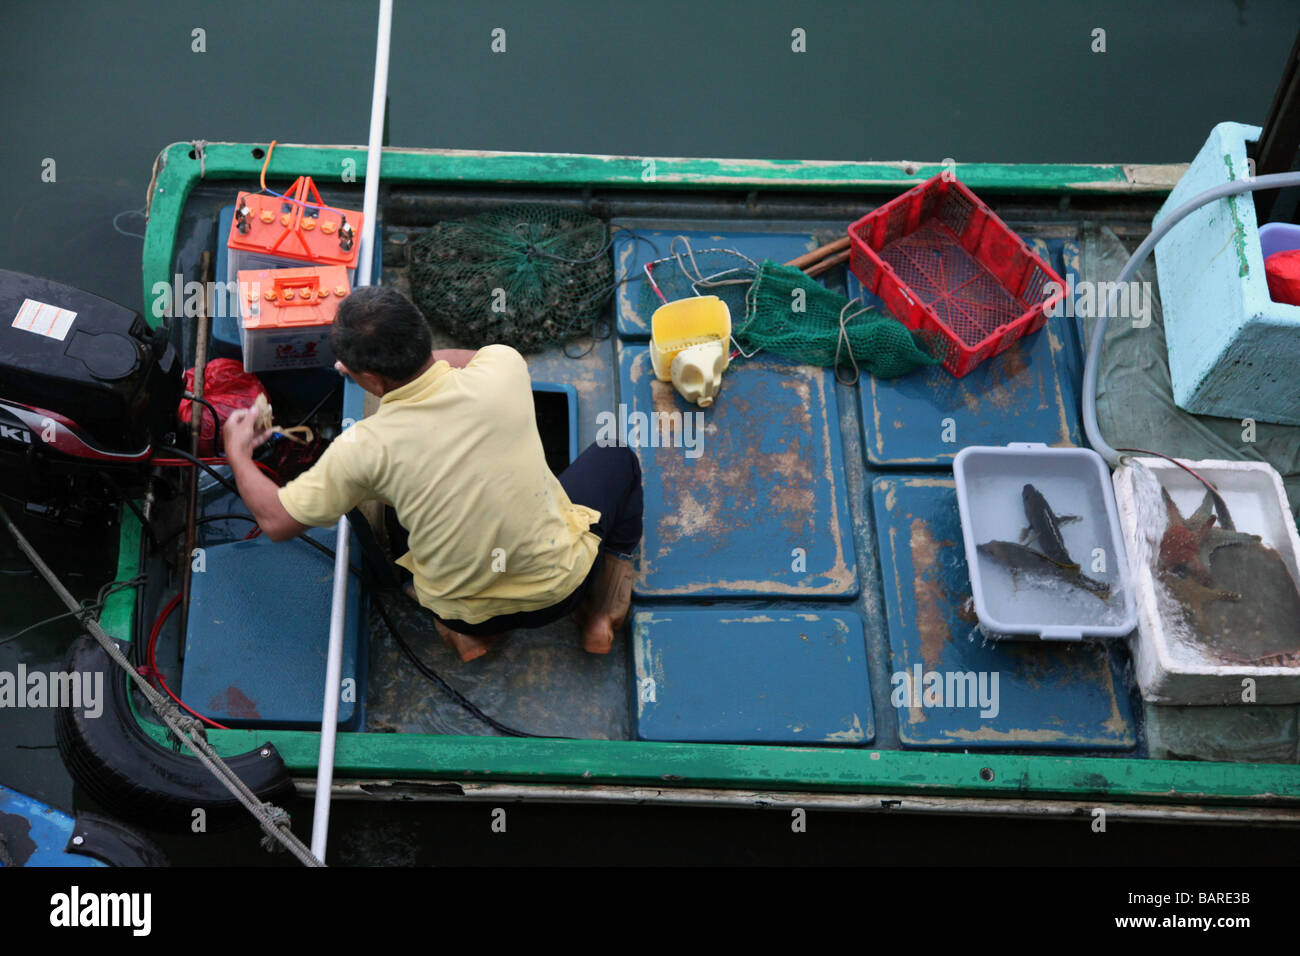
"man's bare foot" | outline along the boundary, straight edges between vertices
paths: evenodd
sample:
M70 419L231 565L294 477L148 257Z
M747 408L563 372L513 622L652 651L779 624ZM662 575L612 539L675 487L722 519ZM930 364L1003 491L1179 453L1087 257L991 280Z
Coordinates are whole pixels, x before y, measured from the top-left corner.
M610 652L615 634L624 624L630 608L631 593L635 572L630 560L603 553L597 557L603 563L591 590L573 616L581 628L584 651L595 654L606 654Z
M583 647L587 652L597 654L608 654L612 648L615 630L608 615L593 614L585 601L572 611L571 617L579 627Z
M495 643L506 635L502 634L479 637L463 634L453 630L435 617L435 627L440 637L459 655L462 662L469 662L485 655ZM403 589L407 597L419 604L418 598L412 582L407 582Z
M435 626L438 633L446 643L456 651L463 662L469 662L487 654L494 644L506 635L502 634L480 637L463 634L448 627L441 621L435 619Z

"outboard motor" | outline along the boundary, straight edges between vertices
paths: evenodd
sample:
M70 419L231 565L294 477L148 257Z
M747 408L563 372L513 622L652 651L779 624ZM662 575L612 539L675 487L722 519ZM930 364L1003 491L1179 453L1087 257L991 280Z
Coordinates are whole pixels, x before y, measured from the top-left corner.
M27 512L78 525L96 514L111 513L122 498L142 495L156 446L174 443L175 412L183 390L182 365L164 330L152 330L137 312L86 292L30 275L0 269L0 493L23 502Z

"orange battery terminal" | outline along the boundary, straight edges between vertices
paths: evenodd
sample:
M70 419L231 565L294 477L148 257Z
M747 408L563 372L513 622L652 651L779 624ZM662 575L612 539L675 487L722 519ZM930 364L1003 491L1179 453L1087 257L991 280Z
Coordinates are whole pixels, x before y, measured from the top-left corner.
M255 221L245 234L239 231L239 216L233 219L227 243L230 249L321 265L339 265L349 269L356 267L360 244L355 241L365 220L361 211L331 207L324 203L312 178L303 176L297 178L285 193L285 198L259 192L239 192L236 202L237 208L250 210Z

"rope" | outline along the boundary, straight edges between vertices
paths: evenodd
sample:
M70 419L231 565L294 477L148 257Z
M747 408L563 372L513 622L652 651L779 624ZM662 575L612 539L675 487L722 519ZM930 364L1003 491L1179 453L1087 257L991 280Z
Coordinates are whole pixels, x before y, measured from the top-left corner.
M198 139L191 142L197 158L200 163L200 178L205 178L205 149L208 144L207 140Z
M121 211L113 217L112 224L115 231L124 236L136 238L143 240L146 236L142 233L138 233L125 229L119 225L119 220L124 216L133 215L137 215L147 220L146 209L134 209Z
M837 341L835 360L835 373L837 381L848 386L856 385L860 377L860 371L852 350L852 346L848 339L847 323L853 319L871 310L870 307L864 307L851 315L846 315L847 311L855 303L859 303L862 299L856 298L846 303L840 312L839 325L839 333ZM840 361L841 349L848 345L848 356L853 369L853 378L849 382L840 377Z
M97 613L104 607L107 597L116 592L141 585L145 579L143 575L129 580L111 582L100 589L95 601L82 603L78 610L61 613L31 624L12 634L0 639L0 645L8 643L42 626L67 617L74 616L84 624L84 615Z
M706 278L701 273L688 237L678 234L670 243L669 253L677 262L682 272L691 283L697 294L699 287L709 288L727 285L750 285L754 280L753 276L731 279L717 278L731 272L739 272L740 268L729 268ZM746 260L757 275L759 267L753 260L738 251L729 249L710 249L703 252L726 252ZM680 252L675 251L678 240L682 241L687 256L690 260L694 273L688 270Z
M267 834L266 839L279 842L306 866L321 867L325 865L289 830L287 813L279 808L263 803L218 755L207 740L200 723L185 716L144 679L124 656L116 641L92 618L81 619L84 627L126 673L174 737L191 752L255 818ZM0 505L0 518L19 547L68 608L75 613L82 611L82 607L35 550L10 518L6 510Z

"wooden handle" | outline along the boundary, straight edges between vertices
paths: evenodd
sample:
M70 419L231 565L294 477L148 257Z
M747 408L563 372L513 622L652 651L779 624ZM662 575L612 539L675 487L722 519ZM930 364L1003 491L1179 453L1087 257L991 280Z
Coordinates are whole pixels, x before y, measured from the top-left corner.
M811 277L815 277L839 264L845 262L850 258L851 250L847 248L835 255L823 260L804 270L807 275Z
M787 266L803 269L842 249L847 249L851 240L847 235L832 242L817 248L786 263Z

